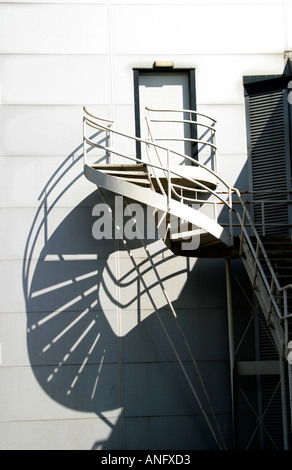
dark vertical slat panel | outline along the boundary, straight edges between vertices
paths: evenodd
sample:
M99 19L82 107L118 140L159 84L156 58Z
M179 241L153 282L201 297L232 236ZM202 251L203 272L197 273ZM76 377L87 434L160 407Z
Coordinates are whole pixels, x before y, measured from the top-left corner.
M265 207L265 223L278 225L271 225L265 228L265 235L285 235L289 234L288 219L288 206L286 202L287 180L287 124L285 120L285 106L283 89L275 91L270 90L260 94L251 94L248 98L248 135L251 164L253 190L257 192L253 198L258 201L265 199L271 201ZM260 377L261 387L261 403L260 412L263 423L264 450L283 449L284 444L283 439L282 409L280 380L280 376L268 375ZM259 360L278 360L278 354L271 335L266 326L264 315L260 311L259 318L258 338L259 344ZM254 211L254 220L261 235L262 233L262 209L260 204L255 204ZM268 194L269 191L274 191L274 194Z
M252 178L253 190L257 192L254 199L258 201L265 199L271 201L269 204L265 204L265 222L267 226L265 229L265 235L284 235L288 233L288 206L283 202L271 202L276 201L286 200L287 183L286 150L283 90L249 96L249 124L252 173ZM258 229L262 234L262 210L260 204L255 204L254 215ZM270 194L266 193L271 190L278 193ZM275 224L279 224L278 228Z

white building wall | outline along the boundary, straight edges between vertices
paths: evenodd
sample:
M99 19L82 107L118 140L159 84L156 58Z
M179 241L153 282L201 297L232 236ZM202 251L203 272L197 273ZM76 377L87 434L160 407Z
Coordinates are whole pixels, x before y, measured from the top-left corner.
M133 67L152 67L154 60L173 60L176 68L196 68L197 108L218 120L219 173L231 184L247 187L245 116L242 80L243 75L282 74L285 63L284 51L292 49L291 27L292 1L261 1L175 1L57 1L35 2L0 1L0 213L1 217L0 246L1 299L0 306L0 449L51 449L218 448L179 367L155 314L155 308L162 314L188 370L193 374L192 366L142 248L134 244L133 253L145 277L149 290L145 291L125 250L114 241L99 243L91 237L92 208L100 199L94 188L82 174L82 105L97 114L115 119L117 128L134 133ZM149 245L161 277L179 313L179 317L206 381L228 446L231 441L231 415L229 382L228 341L224 272L224 260L203 260L175 258L158 241ZM240 316L242 300L239 296L235 301Z

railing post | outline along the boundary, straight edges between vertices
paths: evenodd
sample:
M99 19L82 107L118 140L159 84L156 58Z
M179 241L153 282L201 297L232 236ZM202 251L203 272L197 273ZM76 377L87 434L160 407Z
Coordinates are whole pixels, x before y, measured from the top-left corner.
M269 295L269 301L268 318L269 322L271 321L272 309L272 299L275 285L274 278L273 276L271 280L271 285Z
M83 116L83 166L85 166L87 162L87 156L86 139L86 118L84 114Z
M226 282L227 304L228 327L229 349L230 372L231 390L231 402L232 414L233 436L233 445L235 446L236 442L235 435L236 435L235 416L235 388L234 383L235 361L234 341L233 318L232 294L231 275L231 271L230 260L226 257L225 264Z
M108 131L106 133L106 140L107 138L106 144L108 149L107 152L107 157L108 163L112 163L112 155L109 149L112 147L112 134L111 132L112 124L111 122L108 126Z
M244 228L246 216L246 212L244 206L243 208L243 215L241 225L240 243L239 250L239 255L241 256L243 252L243 244L244 232Z
M216 199L213 203L214 211L214 220L217 221L218 217L217 203Z
M232 188L229 187L228 194L229 192L229 218L230 232L231 242L231 246L233 246L233 229L232 212Z
M214 161L213 165L214 171L217 175L218 171L217 156L216 147L216 133L215 128L212 132L213 136L212 138L212 142L214 146L213 153L214 157ZM215 125L214 122L213 125Z
M168 210L170 210L171 206L171 202L170 204L171 198L171 180L170 163L170 151L168 148L167 153L167 169L168 181L168 185L167 202Z
M256 280L258 268L257 261L258 263L259 253L259 245L258 241L256 246L255 263L254 267L253 282L253 289L255 289L256 285Z

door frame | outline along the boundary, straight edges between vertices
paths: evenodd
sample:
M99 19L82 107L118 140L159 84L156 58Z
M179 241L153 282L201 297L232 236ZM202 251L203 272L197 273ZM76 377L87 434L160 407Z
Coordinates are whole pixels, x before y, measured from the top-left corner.
M136 137L141 138L140 117L140 108L139 85L139 80L140 74L147 74L152 75L156 73L174 74L175 73L184 73L188 75L189 98L190 110L196 111L196 85L195 68L179 68L157 67L147 68L133 68L134 97L135 126L135 131ZM136 144L136 148L137 158L141 160L141 144L137 140ZM191 126L191 139L197 139L197 131L196 126ZM197 160L197 146L196 143L193 147L193 158Z

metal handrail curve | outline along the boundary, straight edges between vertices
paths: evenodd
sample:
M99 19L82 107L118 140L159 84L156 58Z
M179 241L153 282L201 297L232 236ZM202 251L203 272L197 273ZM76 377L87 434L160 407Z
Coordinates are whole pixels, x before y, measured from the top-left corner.
M215 196L216 199L228 207L230 215L230 233L232 238L233 231L232 212L236 215L241 228L240 241L240 250L242 249L244 237L253 256L255 269L260 273L264 285L279 321L292 317L288 312L287 303L283 314L280 310L275 295L275 290L278 295L281 291L285 297L287 290L292 289L292 285L281 286L267 255L266 251L249 212L240 192L238 189L229 185L214 171L198 161L186 155L170 149L167 147L159 144L153 139L146 140L112 129L113 121L97 117L88 112L84 106L84 115L83 119L84 125L84 164L86 164L86 153L85 144L99 148L134 162L148 166L154 169L162 170L168 177L168 185L172 192L177 197L179 196L175 189L175 185L171 181L172 175L182 177L187 181L197 184L201 188L200 191L204 191ZM180 157L185 160L189 160L195 165L204 169L212 175L226 187L228 196L227 200L220 196L219 192L214 191L199 181L181 174L178 170L166 166L130 156L118 151L110 146L97 143L88 138L85 131L86 125L95 129L111 134L117 135L142 143L155 149L156 152L162 150ZM262 254L271 276L272 282L270 286L259 258L258 251L261 251ZM242 217L238 211L234 209L232 197L235 193L242 209ZM256 250L247 230L247 222L248 227L256 241ZM194 113L210 119L214 124L216 121L206 115L192 111ZM185 198L197 203L197 199ZM108 125L101 124L99 120L108 123ZM191 112L191 110L177 110L182 111ZM189 189L183 186L182 189Z
M242 219L238 211L233 210L239 221L242 230L240 239L242 244L243 236L245 237L249 246L251 252L254 258L254 262L256 267L260 273L265 287L270 299L271 304L273 305L277 315L280 320L292 317L287 310L287 302L283 302L284 306L284 314L281 313L274 294L274 288L278 294L283 292L283 296L285 295L287 290L292 290L292 286L291 284L281 287L278 279L268 257L265 249L241 194L237 188L233 187L231 188L232 194L236 194L243 211L243 217ZM258 254L254 247L245 227L245 220L248 219L249 226L252 230L253 235L256 239L256 243L257 249L261 251L266 264L270 273L272 281L270 286L265 273L258 258ZM149 111L158 112L182 112L196 114L204 117L210 120L215 124L215 120L209 116L190 110L168 110L145 108ZM198 121L180 120L165 120L164 122L173 122L200 124ZM210 129L215 133L216 129L203 123L202 125ZM163 122L162 120L151 119L150 122ZM195 139L179 139L184 140L195 141ZM158 139L161 140L172 140L170 139Z
M169 152L184 159L191 161L194 165L204 169L222 183L230 193L231 188L217 173L191 157L176 151L172 150L165 146L156 143L155 141L147 140L118 131L112 128L111 125L107 126L97 123L86 117L88 113L85 107L83 120L85 124L97 130L100 130L127 138L143 144L151 146L157 149ZM84 133L84 141L92 146L104 149L106 151L138 163L142 163L153 168L159 169L165 172L169 172L173 175L183 178L187 181L197 184L201 188L214 196L231 209L231 201L227 201L217 193L199 181L192 178L187 177L178 171L168 166L159 165L142 159L138 159L122 153L109 146L99 144L86 137L86 133ZM86 163L86 152L84 149L84 163ZM104 120L111 124L113 122L109 120ZM99 121L100 119L92 115L91 115ZM171 180L169 185L171 188ZM192 202L196 202L195 198Z
M208 141L210 140L197 139L189 137L188 138L170 137L163 137L155 138L155 141L177 141L201 144L210 148L214 153L214 168L217 170L216 152L217 148L215 144L216 130L215 126L216 120L209 116L193 110L181 109L164 109L145 107L145 109L147 112L146 121L153 123L174 123L182 125L187 124L191 126L202 127L207 130L212 132L212 142ZM189 119L170 119L168 118L158 119L150 117L150 113L180 113L189 114ZM211 126L205 123L198 120L197 116L205 118L210 122ZM196 116L196 119L192 119L192 116Z
M259 271L267 293L274 307L276 313L279 320L284 320L291 317L288 311L288 306L283 301L284 307L284 312L282 313L279 308L275 295L275 290L277 294L283 293L283 300L285 300L284 296L284 292L288 290L292 290L292 284L288 284L284 286L281 286L273 268L257 230L240 192L237 188L233 188L233 191L237 196L243 211L243 216L241 217L238 211L234 211L239 221L241 227L240 244L240 250L242 250L243 242L243 238L245 238L254 259L254 267ZM271 276L271 284L269 284L267 277L263 269L262 264L259 259L259 251L261 252ZM252 235L255 239L256 249L246 229L246 218L248 222L249 227L252 231Z
M166 108L161 109L155 108L146 107L144 108L148 111L159 112L171 112L188 113L194 115L196 115L207 118L213 122L213 124L216 124L217 121L211 117L207 115L194 110L184 109L164 109Z

